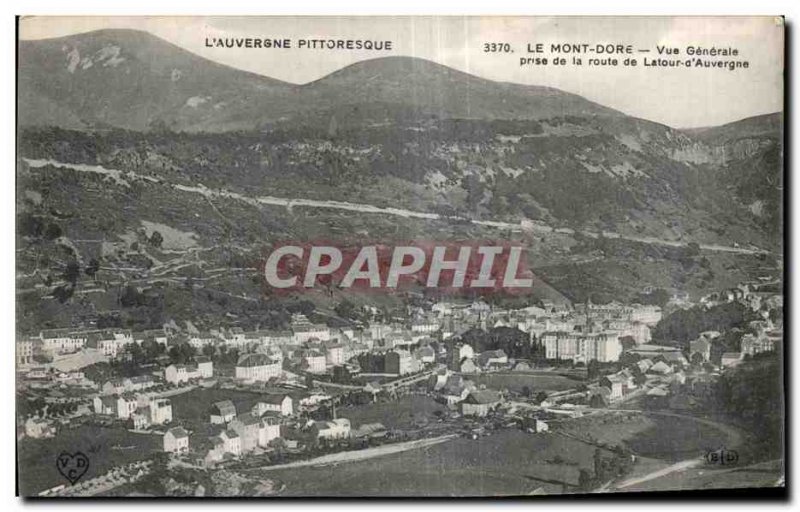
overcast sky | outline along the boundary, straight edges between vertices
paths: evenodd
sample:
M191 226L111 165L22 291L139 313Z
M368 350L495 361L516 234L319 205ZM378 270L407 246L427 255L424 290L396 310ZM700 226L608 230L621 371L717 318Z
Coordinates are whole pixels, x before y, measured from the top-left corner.
M380 18L310 17L289 18L271 17L138 17L35 17L20 20L21 39L50 38L105 28L133 28L147 31L199 55L227 65L295 83L306 83L359 60L390 55L421 57L489 79L556 87L632 115L680 128L717 125L755 115L783 110L783 27L774 18L630 17L603 18L487 17L384 17ZM636 67L600 68L561 66L519 66L519 58L526 55L527 43L590 43L618 43L651 50L648 54L636 53L640 64L643 56L656 57L656 44L679 48L684 59L686 45L738 48L739 58L750 62L750 68L737 70ZM391 40L394 48L389 52L333 50L225 49L204 47L206 39L215 37L304 38ZM510 43L514 54L484 53L484 42Z

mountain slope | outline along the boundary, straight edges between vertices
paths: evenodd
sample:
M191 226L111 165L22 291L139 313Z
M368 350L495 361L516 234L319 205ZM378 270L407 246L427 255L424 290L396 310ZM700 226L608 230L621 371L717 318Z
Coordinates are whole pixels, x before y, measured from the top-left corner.
M748 118L716 127L690 131L691 135L708 145L720 164L715 170L720 184L731 192L733 196L750 210L757 220L760 227L776 239L782 236L783 212L783 117L780 112Z
M87 126L108 126L141 130L157 126L166 120L172 120L178 129L203 121L216 108L232 105L251 105L259 96L285 94L294 87L284 82L234 69L208 61L147 33L129 30L103 30L69 37L35 41L22 41L19 45L19 89L26 92L20 98L20 121L21 125L64 125L64 118L79 119ZM47 112L36 108L37 98L59 108L59 114L47 118ZM207 104L202 110L197 107Z
M19 86L25 92L20 107L22 125L51 125L74 129L75 125L116 127L139 130L165 126L180 131L219 131L257 128L291 118L297 118L313 124L319 121L319 113L359 105L362 109L342 118L344 122L378 122L397 117L533 119L569 115L622 115L578 96L550 88L493 82L423 60L404 57L389 57L359 62L306 85L295 85L220 65L179 48L148 33L128 30L104 30L54 39L19 42ZM53 117L34 107L43 102L56 107Z

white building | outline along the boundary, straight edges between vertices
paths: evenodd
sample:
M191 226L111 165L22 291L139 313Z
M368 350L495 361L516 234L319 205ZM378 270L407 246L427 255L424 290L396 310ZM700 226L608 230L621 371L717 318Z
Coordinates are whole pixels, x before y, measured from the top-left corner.
M283 395L277 394L275 395L268 395L261 401L255 404L252 411L253 415L260 417L269 412L275 412L285 416L291 416L293 413L293 399L288 395Z
M328 421L314 421L311 426L316 429L318 438L323 439L344 439L349 437L350 433L350 421L345 418L341 418Z
M121 419L129 419L136 410L138 406L138 400L136 396L130 393L124 393L117 398L116 405L116 409L117 417Z
M327 360L325 355L315 350L307 350L303 356L303 365L308 373L319 374L325 373Z
M268 381L269 379L281 377L283 372L281 362L274 359L266 354L258 353L243 355L237 363L235 369L235 377L239 379L253 381Z
M152 400L149 405L150 413L150 420L151 424L158 425L166 424L171 422L173 418L173 412L171 402L168 398L159 398L158 399Z
M163 441L163 448L165 452L174 453L179 453L188 451L189 447L189 436L187 431L181 427L175 427L170 429L164 434Z
M616 333L608 332L581 334L570 332L549 332L542 335L542 340L545 346L545 354L547 359L564 360L587 363L593 360L601 362L613 362L618 360L622 352L622 346Z

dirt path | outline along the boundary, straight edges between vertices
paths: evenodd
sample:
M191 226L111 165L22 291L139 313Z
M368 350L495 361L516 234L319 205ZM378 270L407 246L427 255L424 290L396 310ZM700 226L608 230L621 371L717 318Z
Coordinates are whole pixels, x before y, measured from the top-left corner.
M541 223L533 223L523 227L522 223L514 223L490 220L477 220L391 207L381 207L368 204L328 200L320 200L300 198L289 198L269 196L252 197L222 189L210 189L203 185L191 186L170 183L157 178L138 174L131 171L125 172L94 165L64 163L52 160L22 158L31 168L41 168L48 165L107 176L121 186L130 186L126 180L144 180L165 185L181 191L200 194L210 202L212 198L224 198L242 201L252 206L267 205L291 208L299 207L333 209L363 213L380 214L419 219L466 221L476 225L512 231L535 231L547 233L575 234L574 230L566 228L557 228ZM675 247L684 247L689 244L679 241L627 235L604 231L601 235L607 238L622 239L642 243ZM726 246L715 244L699 244L700 248L708 251L744 254L760 254L770 252L761 249ZM583 235L595 238L600 236L597 232L583 231Z

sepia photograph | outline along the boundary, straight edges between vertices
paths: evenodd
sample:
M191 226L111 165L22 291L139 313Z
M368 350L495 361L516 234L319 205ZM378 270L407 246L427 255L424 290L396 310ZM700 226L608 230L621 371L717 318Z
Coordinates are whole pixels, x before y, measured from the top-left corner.
M15 297L15 426L17 495L26 498L477 498L593 495L652 497L660 493L785 492L786 455L784 140L785 18L776 16L22 16L16 18Z

